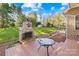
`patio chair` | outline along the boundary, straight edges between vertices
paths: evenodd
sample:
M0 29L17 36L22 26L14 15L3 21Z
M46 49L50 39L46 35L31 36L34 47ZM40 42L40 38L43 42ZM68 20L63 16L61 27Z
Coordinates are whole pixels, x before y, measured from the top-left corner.
M64 42L66 39L66 37L64 33L60 33L59 32L52 34L51 37L54 41L59 42Z

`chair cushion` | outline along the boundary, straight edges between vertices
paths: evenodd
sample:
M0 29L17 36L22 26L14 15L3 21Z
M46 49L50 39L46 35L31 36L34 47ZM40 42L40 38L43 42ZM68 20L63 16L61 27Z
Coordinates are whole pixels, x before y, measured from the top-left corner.
M52 39L57 42L64 42L66 39L65 34L61 33L59 33L54 36L52 36Z

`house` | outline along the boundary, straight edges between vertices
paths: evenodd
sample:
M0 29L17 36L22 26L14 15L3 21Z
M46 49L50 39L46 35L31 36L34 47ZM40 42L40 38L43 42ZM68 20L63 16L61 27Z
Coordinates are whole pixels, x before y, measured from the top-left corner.
M67 38L72 39L79 40L79 3L70 3L69 6L69 8L65 13L66 18L67 22Z

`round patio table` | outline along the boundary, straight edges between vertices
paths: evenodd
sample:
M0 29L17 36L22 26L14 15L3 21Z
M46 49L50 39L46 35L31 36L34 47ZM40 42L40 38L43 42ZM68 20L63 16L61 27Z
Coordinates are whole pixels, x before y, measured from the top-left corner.
M49 54L48 49L50 45L53 49L52 45L53 46L55 43L56 42L52 39L48 38L37 38L38 43L39 41L40 47L38 48L38 52L41 46L43 46L47 48L47 56L49 56Z

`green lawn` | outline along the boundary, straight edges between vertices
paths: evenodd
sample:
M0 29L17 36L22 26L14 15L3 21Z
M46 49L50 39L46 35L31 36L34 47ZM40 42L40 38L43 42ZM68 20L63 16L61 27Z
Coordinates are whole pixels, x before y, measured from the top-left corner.
M19 33L18 32L18 28L14 28L10 27L11 28L6 28L0 29L0 45L1 43L14 42L15 40L15 43L18 39Z
M18 28L14 27L8 27L10 28L6 28L0 29L0 44L10 42L17 42L19 37L19 33ZM33 33L35 35L39 35L37 36L51 32L55 32L57 30L54 28L46 28L40 27L42 28L36 28L35 26Z
M56 32L56 29L52 27L53 28L43 27L45 28L42 27L40 28L34 28L34 35L40 35L52 32Z

